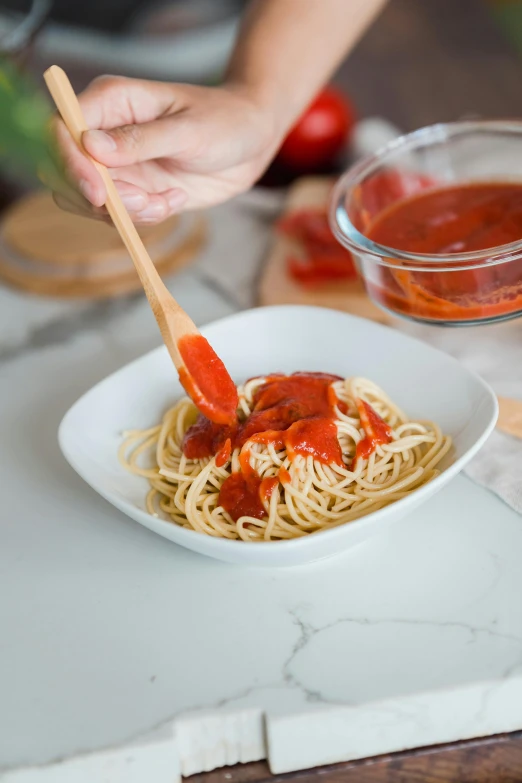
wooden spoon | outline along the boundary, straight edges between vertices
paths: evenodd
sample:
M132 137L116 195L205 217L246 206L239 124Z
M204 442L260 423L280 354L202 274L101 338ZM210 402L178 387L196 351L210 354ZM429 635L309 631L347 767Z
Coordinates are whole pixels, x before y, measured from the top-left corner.
M500 397L498 397L499 407L499 417L497 423L497 428L502 431L512 436L522 439L522 400L518 400Z
M82 146L82 135L88 128L77 98L67 76L62 69L53 65L44 74L45 81L61 116L72 137L84 155L90 158L102 177L107 192L106 207L132 259L157 322L164 342L178 372L182 385L202 413L216 423L231 424L235 421L238 401L237 390L224 365L187 314L171 295L161 279L121 199L107 168L89 156Z

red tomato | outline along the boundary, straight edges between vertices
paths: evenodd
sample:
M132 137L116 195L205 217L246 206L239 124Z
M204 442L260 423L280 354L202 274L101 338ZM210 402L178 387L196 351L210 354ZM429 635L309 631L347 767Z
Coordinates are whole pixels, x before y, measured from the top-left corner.
M284 216L277 222L277 228L280 232L298 242L302 246L303 256L299 259L293 257L287 258L287 268L290 276L303 285L312 287L337 280L348 280L357 278L357 273L350 253L343 247L339 243L331 231L326 210L309 208L295 211Z
M316 169L334 162L344 148L354 124L354 112L346 97L332 87L328 87L320 93L294 126L281 146L277 160L289 168L301 170Z
M277 229L282 233L299 241L308 246L313 246L319 249L339 249L340 246L332 233L329 225L327 211L314 208L310 208L295 211L285 215L277 221Z
M331 253L312 257L304 260L290 257L287 262L287 268L291 277L306 287L314 287L339 280L357 280L357 273L354 267L349 254L341 252L337 254Z

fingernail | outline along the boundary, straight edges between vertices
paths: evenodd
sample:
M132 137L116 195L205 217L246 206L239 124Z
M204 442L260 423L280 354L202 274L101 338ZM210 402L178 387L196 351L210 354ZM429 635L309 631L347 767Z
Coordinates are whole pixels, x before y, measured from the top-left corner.
M94 204L96 200L95 190L90 182L86 180L80 180L78 184L81 193L89 202Z
M94 144L99 152L113 152L117 150L117 145L113 137L109 134L101 130L90 130L86 131L90 142Z
M133 194L121 195L122 200L127 210L131 212L138 212L141 210L143 210L146 205L147 201L146 197L143 194L137 193Z
M152 219L156 219L164 216L166 211L164 205L160 203L151 203L142 211L137 213L137 218L144 220Z

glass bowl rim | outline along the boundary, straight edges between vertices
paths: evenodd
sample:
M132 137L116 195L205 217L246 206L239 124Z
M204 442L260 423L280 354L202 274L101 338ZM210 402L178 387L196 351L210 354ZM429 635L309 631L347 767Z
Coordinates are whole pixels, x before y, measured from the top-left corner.
M482 134L510 134L522 138L522 121L512 120L482 120L434 124L400 136L351 167L339 178L330 197L329 218L331 230L342 245L352 251L373 256L372 260L383 265L421 271L450 271L464 268L471 269L517 260L522 254L522 240L479 251L448 254L428 254L412 253L376 243L358 231L349 218L345 204L345 198L348 191L359 184L364 178L380 167L389 155L402 151L412 150L457 137L474 133L478 136ZM432 268L436 263L437 269Z

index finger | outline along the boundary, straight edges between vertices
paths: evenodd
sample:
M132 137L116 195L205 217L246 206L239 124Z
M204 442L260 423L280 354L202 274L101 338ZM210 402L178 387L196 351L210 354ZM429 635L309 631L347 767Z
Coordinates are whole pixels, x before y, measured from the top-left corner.
M171 110L184 108L183 91L173 89L171 84L153 81L105 75L97 78L77 97L89 128L109 130L121 126L151 122Z

